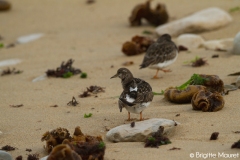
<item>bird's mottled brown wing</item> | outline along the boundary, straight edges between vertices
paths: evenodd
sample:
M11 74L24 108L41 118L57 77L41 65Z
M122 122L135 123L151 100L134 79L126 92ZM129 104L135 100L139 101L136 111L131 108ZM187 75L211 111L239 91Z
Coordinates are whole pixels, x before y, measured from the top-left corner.
M120 99L123 99L124 97L124 92L122 92L122 95L121 93L118 103L120 111L121 112L122 112L122 108L126 107L125 106L125 105Z
M134 80L136 81L138 89L137 91L137 95L135 100L134 103L139 103L152 101L153 97L152 89L150 85L146 82L140 79L136 78Z
M146 53L140 68L145 68L149 66L149 65L153 65L159 63L161 63L165 61L173 59L176 56L177 52L177 48L175 44L173 42L169 41L163 41L160 43L156 42L151 45L148 49Z

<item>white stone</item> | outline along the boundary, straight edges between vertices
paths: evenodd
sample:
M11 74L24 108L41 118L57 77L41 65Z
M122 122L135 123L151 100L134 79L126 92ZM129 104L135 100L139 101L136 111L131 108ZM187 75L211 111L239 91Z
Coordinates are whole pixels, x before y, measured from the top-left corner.
M239 76L236 81L236 86L239 87L240 87L240 76Z
M203 44L203 46L206 48L204 49L215 50L224 50L228 51L231 50L233 41L233 38L226 38L228 39L213 40L205 41Z
M33 79L32 82L36 82L44 80L48 77L47 76L45 73L44 75L42 75Z
M232 21L232 17L225 11L219 8L213 7L212 8L208 8L197 12L187 17L168 23L162 25L156 28L156 32L160 35L162 35L166 33L170 34L172 36L177 36L184 33L190 33L206 31L212 30L225 26L231 22Z
M46 156L40 159L41 160L47 160L48 156Z
M0 150L0 160L12 160L12 159L11 155L7 152Z
M240 55L240 32L238 32L238 33L235 37L233 44L233 46L232 53L235 54Z
M20 59L9 59L7 60L0 61L0 67L9 66L11 65L15 65L22 62L21 61Z
M178 46L181 45L188 48L189 49L194 49L198 48L202 46L204 42L204 40L201 36L194 34L184 34L180 35L177 39L177 44Z
M126 124L113 128L107 132L106 137L109 141L114 142L144 142L148 136L152 135L152 133L157 131L159 127L160 126L164 126L164 135L170 136L173 135L176 127L175 124L178 123L172 120L155 118L153 119L152 119L136 122L134 127L131 127L130 124Z
M19 37L17 40L18 43L26 43L36 40L40 38L45 34L41 33L34 33L36 34L32 34L24 36Z

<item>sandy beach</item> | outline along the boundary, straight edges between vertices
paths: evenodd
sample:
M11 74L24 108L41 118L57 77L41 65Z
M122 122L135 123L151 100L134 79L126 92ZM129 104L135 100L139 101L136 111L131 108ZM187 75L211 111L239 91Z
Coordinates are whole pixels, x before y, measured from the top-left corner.
M0 131L4 133L0 135L0 147L8 144L18 149L10 152L14 159L21 154L25 160L28 154L37 153L42 157L48 155L43 147L46 143L41 141L42 134L58 127L67 128L72 134L76 126L80 126L83 132L90 135L100 135L104 138L107 132L104 127L112 128L126 123L127 113L125 109L120 113L118 107L118 97L122 91L120 79L110 79L126 61L134 61L133 65L127 67L135 77L143 79L151 85L154 92L160 92L170 86L177 86L187 81L193 73L204 74L214 74L219 76L226 85L236 81L236 76L227 76L228 74L240 71L239 56L227 53L208 50L203 48L195 49L190 52L180 52L177 61L168 67L173 72L169 73L158 73L163 77L157 80L151 78L157 71L148 69L138 69L145 54L128 57L121 52L122 44L136 35L142 35L143 30L155 31L155 27L145 24L138 27L130 27L128 20L132 9L135 5L144 1L133 0L129 1L117 0L97 0L91 5L82 0L63 1L55 0L11 0L12 8L9 12L0 12L0 35L4 38L0 43L8 44L16 41L18 37L35 33L44 33L43 38L24 44L18 44L11 48L0 48L0 61L11 59L19 59L23 62L9 67L24 71L17 75L9 75L0 77ZM240 90L235 90L224 96L225 104L224 108L217 112L204 112L192 110L191 104L176 104L167 102L162 95L155 96L150 106L142 113L145 118L158 118L173 119L180 123L174 135L170 139L172 143L158 148L144 148L144 142L130 142L112 143L105 140L106 146L105 160L167 159L171 160L180 159L185 160L190 158L191 153L217 153L235 154L240 153L240 149L231 149L231 145L240 139L240 135L232 132L240 130L239 120L240 108ZM170 17L170 21L184 17L202 9L210 7L218 7L226 11L240 5L239 0L178 0L160 1L166 4ZM59 78L50 78L32 83L33 79L42 75L49 69L54 69L71 58L74 60L73 67L80 69L89 75L85 80L78 75L67 79ZM240 11L231 13L233 20L229 25L219 29L198 34L208 40L227 38L234 38L240 29ZM91 85L105 87L105 93L100 93L95 97L79 98L78 96ZM207 65L195 68L184 64L184 62L194 59L196 56L203 57L207 60ZM215 141L209 141L212 132L219 132L219 138ZM66 104L74 97L80 104L74 107ZM84 118L85 113L92 113L92 118ZM23 104L23 107L15 108L9 106ZM220 58L211 58L213 54L218 54ZM180 150L168 150L174 147L181 148ZM1 72L9 66L0 67ZM132 114L133 118L139 118L139 115ZM155 0L152 4L153 6L159 1ZM25 148L33 149L30 153ZM58 105L58 107L49 107L53 105ZM221 156L217 159L226 159Z

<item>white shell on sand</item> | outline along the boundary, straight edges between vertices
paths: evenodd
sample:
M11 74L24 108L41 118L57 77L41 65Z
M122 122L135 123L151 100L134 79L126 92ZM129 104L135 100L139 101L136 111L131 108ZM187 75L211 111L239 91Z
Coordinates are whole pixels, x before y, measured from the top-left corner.
M232 53L235 54L240 55L240 33L239 31L235 37L233 44L233 46Z
M167 33L171 35L172 36L177 36L184 33L193 33L197 32L213 30L227 25L228 24L232 21L232 18L229 13L219 8L213 7L212 8L208 8L197 12L189 16L157 27L156 30L157 34L161 35Z
M21 63L21 60L19 59L10 59L6 60L0 61L0 67L8 66L13 65L20 63Z
M44 75L42 75L32 80L32 82L35 82L44 80L48 77L47 76L45 73Z
M36 34L32 34L24 36L19 37L17 40L18 43L26 43L36 40L40 38L45 34L41 33L34 33Z
M47 160L48 156L46 156L40 159L41 160Z
M160 126L164 126L164 134L168 136L169 136L173 135L176 127L175 125L175 121L166 119L161 119L155 118L153 119L152 119L136 122L134 127L131 127L130 124L126 124L113 128L107 132L106 137L109 141L114 142L144 142L148 136L152 135L152 133L157 131L159 127Z
M203 44L203 46L207 49L212 50L216 50L218 49L223 50L227 50L225 51L231 50L233 42L233 38L226 38L228 39L213 40L205 41Z
M180 34L182 35L178 36L177 40L177 44L178 46L181 45L187 47L189 49L193 49L201 47L204 42L204 40L201 36L194 34Z

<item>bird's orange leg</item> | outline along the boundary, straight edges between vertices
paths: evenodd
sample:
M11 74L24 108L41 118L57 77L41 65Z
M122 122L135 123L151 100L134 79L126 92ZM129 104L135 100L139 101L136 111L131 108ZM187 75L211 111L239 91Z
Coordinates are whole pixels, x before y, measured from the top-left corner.
M171 69L161 69L164 73L171 72L172 72Z
M152 79L159 79L158 75L159 69L157 69L157 71L155 75Z
M131 121L130 116L130 112L128 112L128 117L127 121Z

